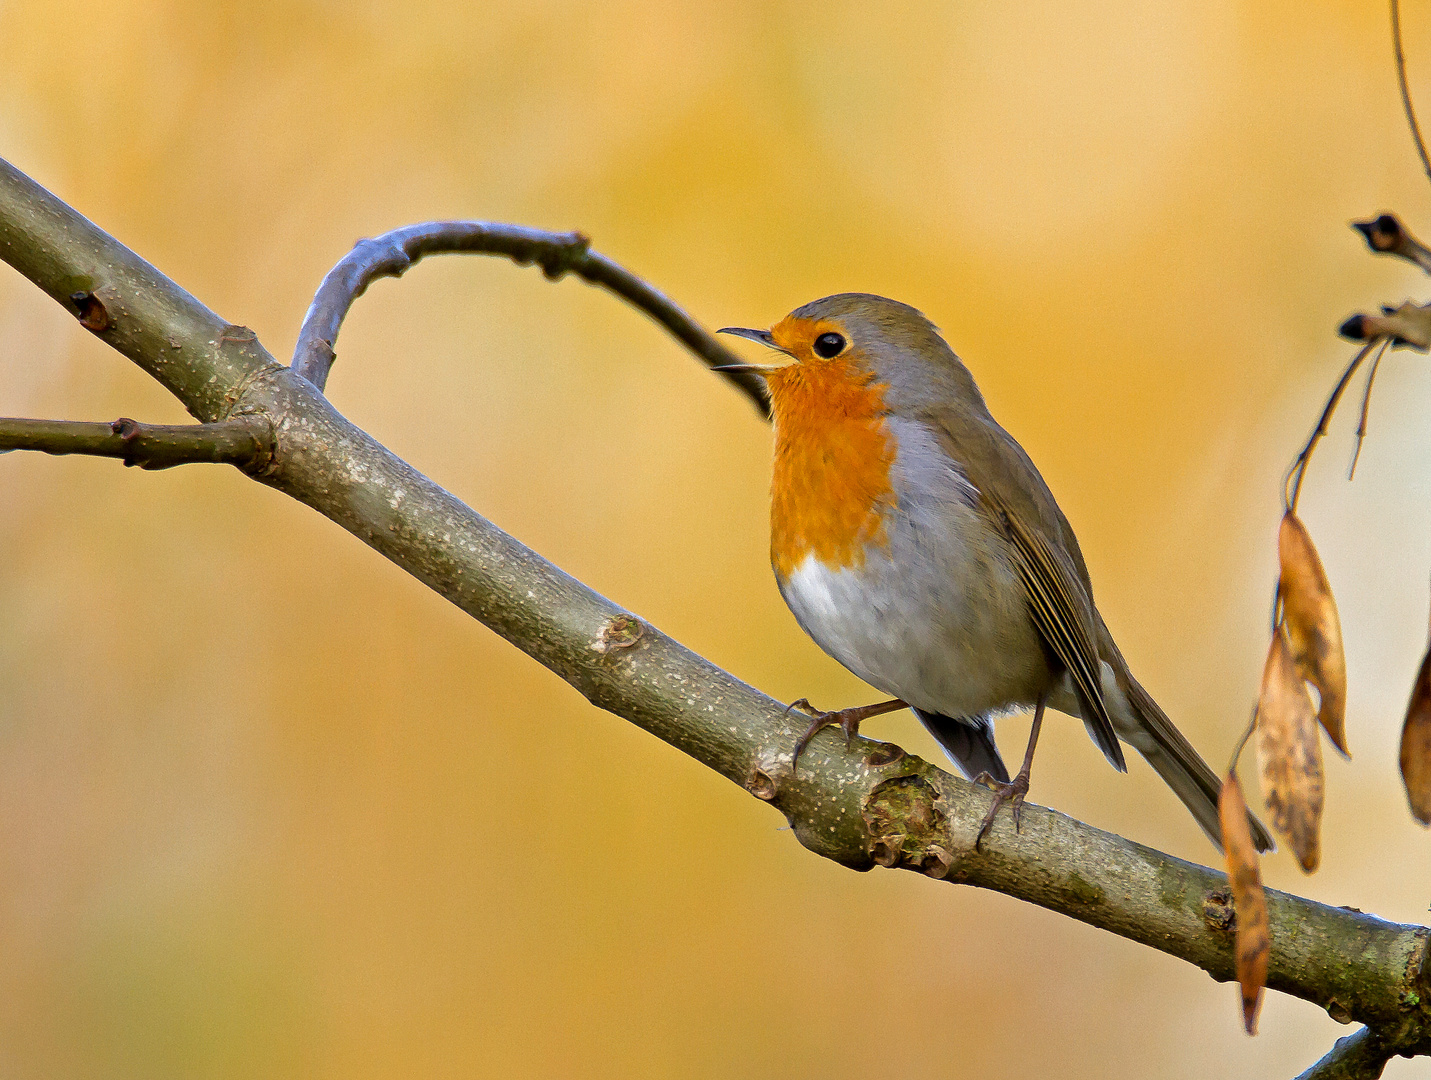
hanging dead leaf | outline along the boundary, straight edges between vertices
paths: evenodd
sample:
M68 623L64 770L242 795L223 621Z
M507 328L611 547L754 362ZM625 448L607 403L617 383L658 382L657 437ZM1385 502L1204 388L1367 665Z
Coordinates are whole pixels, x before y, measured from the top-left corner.
M1314 708L1303 678L1294 663L1285 636L1280 630L1275 631L1265 666L1258 706L1257 747L1263 793L1273 828L1288 839L1304 871L1311 874L1319 864L1319 832L1323 803L1323 774L1320 745Z
M1402 736L1400 754L1401 770L1412 814L1422 825L1431 825L1431 650L1429 650L1416 677L1407 711Z
M1219 800L1219 817L1230 886L1232 891L1236 926L1235 947L1236 970L1241 989L1244 1024L1248 1035L1255 1035L1257 1017L1266 980L1270 950L1270 927L1265 895L1260 876L1258 853L1251 834L1247 807L1240 784L1235 774L1229 774L1222 784Z
M1284 514L1279 531L1280 590L1283 606L1283 619L1293 660L1302 677L1317 688L1321 700L1318 718L1339 751L1349 757L1345 734L1346 670L1338 613L1324 569L1306 528L1292 511Z

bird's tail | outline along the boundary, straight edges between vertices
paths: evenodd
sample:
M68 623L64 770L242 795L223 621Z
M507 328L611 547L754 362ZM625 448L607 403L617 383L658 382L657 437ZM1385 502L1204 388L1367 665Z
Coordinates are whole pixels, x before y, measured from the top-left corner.
M1221 832L1218 809L1221 780L1173 725L1151 696L1130 674L1126 693L1146 735L1143 740L1130 740L1168 785L1179 797L1214 843L1221 847ZM1272 838L1263 825L1249 813L1249 823L1254 841L1259 851L1269 851L1275 846Z
M915 713L926 728L942 746L967 779L971 780L986 771L993 780L1003 783L1009 783L1009 775L994 741L991 721L986 718L969 721L952 718L936 713L915 709Z
M1110 706L1109 712L1120 738L1137 749L1185 805L1211 840L1221 849L1221 832L1218 809L1221 780L1173 724L1151 696L1131 674L1114 646L1111 655L1122 670L1117 672L1105 659L1103 671L1104 692ZM1274 841L1263 825L1249 813L1249 823L1254 841L1259 851L1269 851L1275 847ZM1105 644L1113 644L1104 627ZM1110 650L1104 649L1104 656L1109 658Z

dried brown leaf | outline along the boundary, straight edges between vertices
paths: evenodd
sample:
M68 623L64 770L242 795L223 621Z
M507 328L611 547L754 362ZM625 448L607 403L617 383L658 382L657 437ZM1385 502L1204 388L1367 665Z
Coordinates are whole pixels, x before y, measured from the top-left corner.
M1310 874L1319 865L1319 833L1323 802L1323 772L1315 710L1301 673L1297 670L1283 632L1275 631L1264 670L1258 707L1257 748L1263 793L1273 828L1288 839L1304 871Z
M1292 656L1301 677L1317 688L1321 701L1318 718L1332 741L1343 754L1349 756L1345 733L1346 669L1339 618L1326 574L1307 530L1293 512L1287 511L1279 528L1280 591L1283 607L1283 620Z
M1431 825L1431 651L1429 649L1416 678L1407 711L1401 740L1400 761L1402 774L1412 815L1423 825Z
M1241 989L1244 1024L1249 1035L1256 1035L1256 1022L1267 974L1270 946L1270 927L1265 895L1260 877L1258 853L1251 834L1247 807L1239 781L1234 774L1229 774L1222 786L1219 799L1219 814L1223 844L1233 898L1236 927L1235 948L1236 970Z

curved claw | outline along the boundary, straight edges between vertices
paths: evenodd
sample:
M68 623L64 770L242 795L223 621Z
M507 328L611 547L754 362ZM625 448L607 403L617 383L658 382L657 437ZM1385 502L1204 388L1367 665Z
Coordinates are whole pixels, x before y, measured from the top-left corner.
M1010 804L1015 826L1016 833L1020 830L1022 806L1029 789L1029 775L1021 770L1011 781L1006 784L995 781L986 773L981 773L974 781L978 783L984 783L994 791L993 803L983 819L974 844L975 851L979 851L983 838L991 827L1001 807L1006 803Z
M791 710L798 708L812 716L812 722L796 743L792 755L791 765L792 777L796 772L799 758L816 734L826 727L839 726L844 734L847 747L859 732L860 723L869 717L907 707L906 703L897 699L873 705L826 712L817 711L804 697L791 703L785 710L787 717Z
M791 765L792 775L796 772L799 758L813 738L817 734L826 727L835 725L840 723L837 713L816 713L811 723L796 743L792 755Z
M999 783L985 772L976 777L976 782L983 782L994 791L993 803L983 820L975 840L974 849L979 852L982 840L992 825L1001 806L1007 802L1011 803L1016 833L1020 830L1022 806L1029 789L1029 781L1031 766L1042 723L1047 697L1046 692L1037 702L1022 767L1009 783Z

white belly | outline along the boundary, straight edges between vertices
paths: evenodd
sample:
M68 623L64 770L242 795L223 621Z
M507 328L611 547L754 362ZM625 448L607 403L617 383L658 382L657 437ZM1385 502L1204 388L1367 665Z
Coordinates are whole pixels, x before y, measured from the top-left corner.
M782 594L802 628L829 654L874 687L921 709L952 717L981 717L1031 705L1049 680L1048 667L1028 616L1021 585L985 560L937 560L941 568L901 565L896 557L870 557L863 568L832 571L810 555L780 585Z

